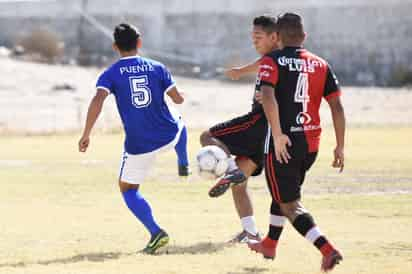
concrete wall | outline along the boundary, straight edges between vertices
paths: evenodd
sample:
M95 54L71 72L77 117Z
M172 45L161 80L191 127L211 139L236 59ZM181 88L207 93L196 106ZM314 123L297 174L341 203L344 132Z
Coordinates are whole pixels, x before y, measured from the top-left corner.
M68 54L75 55L82 51L86 56L99 55L111 55L110 40L95 28L81 19L79 11L85 10L110 30L120 21L129 21L139 26L143 34L146 53L159 57L172 56L185 58L199 64L213 75L213 68L247 61L256 57L249 38L251 20L257 15L264 13L278 13L286 11L297 11L304 16L307 31L309 35L306 45L312 51L326 58L334 67L341 81L346 84L372 84L385 85L391 83L395 73L412 71L412 22L410 11L412 7L412 0L370 0L313 0L299 1L259 0L255 1L245 0L204 0L154 0L150 1L114 0L100 1L96 0L54 1L44 1L36 2L0 3L0 44L9 45L35 28L48 28L57 33L65 41ZM171 58L163 58L167 62L172 62Z

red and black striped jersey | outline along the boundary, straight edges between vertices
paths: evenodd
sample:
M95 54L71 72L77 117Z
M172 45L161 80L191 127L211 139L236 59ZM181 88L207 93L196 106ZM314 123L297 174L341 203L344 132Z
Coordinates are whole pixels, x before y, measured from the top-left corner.
M322 98L328 100L341 94L338 81L330 66L326 61L303 48L297 47L287 47L281 50L274 51L262 58L258 75L257 86L259 90L262 85L268 85L275 88L275 96L279 106L279 112L282 131L290 137L294 147L300 147L303 145L308 152L315 152L318 150L321 131L319 111Z

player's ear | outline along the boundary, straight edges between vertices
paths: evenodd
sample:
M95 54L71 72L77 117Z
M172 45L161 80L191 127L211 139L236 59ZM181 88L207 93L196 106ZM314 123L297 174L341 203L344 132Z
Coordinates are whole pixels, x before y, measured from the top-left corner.
M279 41L278 40L278 33L277 32L273 32L272 35L272 40L275 42Z
M284 47L281 37L279 35L279 39L277 41L277 45L278 49L283 49Z
M278 39L276 32L273 32L272 34L271 32L270 39L273 44L276 44Z
M142 46L142 39L140 38L138 38L137 43L137 47L139 50Z
M303 43L305 41L308 36L306 32L304 32Z
M115 42L113 42L112 47L114 51L118 52L119 50Z

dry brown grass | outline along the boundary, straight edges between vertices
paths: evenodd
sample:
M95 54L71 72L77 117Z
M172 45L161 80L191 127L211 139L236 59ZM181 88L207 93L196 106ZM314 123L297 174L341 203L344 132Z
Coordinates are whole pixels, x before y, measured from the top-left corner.
M54 62L58 58L62 56L64 50L63 43L56 34L49 30L43 29L35 29L29 34L21 39L19 43L24 49L27 54L36 55L40 58L40 61L43 60L50 63Z

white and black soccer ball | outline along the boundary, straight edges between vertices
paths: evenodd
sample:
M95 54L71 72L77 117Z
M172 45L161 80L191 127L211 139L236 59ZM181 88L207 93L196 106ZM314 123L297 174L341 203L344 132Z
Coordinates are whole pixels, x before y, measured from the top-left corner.
M197 154L196 158L197 160L199 175L204 178L209 179L213 179L217 178L221 176L225 173L228 168L229 164L229 159L227 155L220 147L214 145L210 145L201 148Z

